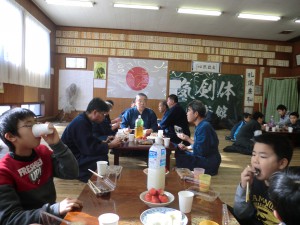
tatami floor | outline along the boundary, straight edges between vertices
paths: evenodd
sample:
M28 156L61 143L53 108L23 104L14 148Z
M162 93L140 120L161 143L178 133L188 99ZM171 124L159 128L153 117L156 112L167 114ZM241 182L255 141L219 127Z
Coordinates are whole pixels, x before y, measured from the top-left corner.
M223 148L228 145L233 143L225 140L225 135L227 135L231 132L228 130L217 130L218 137L220 142L219 147L222 157L222 162L219 170L219 174L212 178L212 188L216 191L221 192L220 196L221 200L228 204L232 206L236 187L240 180L240 174L245 167L250 163L250 156L233 153L227 153L223 152ZM78 197L83 188L85 184L79 181L75 180L67 180L55 179L55 183L57 194L57 202L67 197L74 198ZM120 157L120 165L124 168L144 169L148 165L142 160L137 158L127 157ZM291 164L293 166L300 165L300 147L295 148L294 155ZM65 128L66 124L57 123L55 125L59 133L61 134ZM171 167L175 167L175 160L173 156L171 159ZM110 154L109 157L110 163L113 163L113 155Z

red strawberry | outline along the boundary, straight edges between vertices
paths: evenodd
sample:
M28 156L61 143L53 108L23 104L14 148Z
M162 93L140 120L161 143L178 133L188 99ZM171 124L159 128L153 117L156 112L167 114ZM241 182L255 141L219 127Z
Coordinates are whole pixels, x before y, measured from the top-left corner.
M157 191L158 195L164 195L164 190L162 189L158 189Z
M158 197L156 196L152 196L151 202L154 203L160 203L160 201Z
M149 193L145 193L147 194L144 196L144 198L147 202L151 202L152 197Z
M155 188L151 188L148 192L149 194L153 196L157 194L157 192Z
M169 200L167 196L165 195L159 195L159 197L158 197L161 203L167 203Z

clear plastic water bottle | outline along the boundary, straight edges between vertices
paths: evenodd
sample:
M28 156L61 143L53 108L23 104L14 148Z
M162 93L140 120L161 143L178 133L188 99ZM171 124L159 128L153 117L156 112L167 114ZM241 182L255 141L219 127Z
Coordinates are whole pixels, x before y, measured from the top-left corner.
M166 150L164 146L162 144L162 139L158 137L157 137L154 144L153 144L149 150L148 166L147 185L147 189L150 190L151 188L160 189L164 189L165 187L165 176L166 156Z
M275 125L274 118L273 114L270 119L269 126L270 127L274 127Z
M135 138L142 138L143 136L143 130L144 122L142 118L141 119L141 115L139 115L135 122Z

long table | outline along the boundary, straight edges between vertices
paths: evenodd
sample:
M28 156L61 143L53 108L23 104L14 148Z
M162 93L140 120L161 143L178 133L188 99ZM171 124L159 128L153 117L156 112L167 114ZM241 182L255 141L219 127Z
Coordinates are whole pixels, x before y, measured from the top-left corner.
M125 152L136 151L148 152L151 146L152 145L141 145L134 141L130 141L132 142L125 142L120 145L122 146L113 149L114 159L114 165L119 165L119 158L121 154ZM175 150L175 147L171 142L170 145L168 148L166 148L167 155L166 153L166 167L169 171L170 169L170 157L172 150Z
M140 221L140 217L141 213L150 208L139 199L139 194L146 190L146 176L142 170L137 170L123 169L120 177L117 183L116 189L107 196L97 197L90 189L87 185L86 185L78 198L83 202L83 207L81 212L70 212L66 215L65 220L83 222L89 225L98 225L98 221L97 219L99 215L110 212L118 214L120 217L119 225L142 224ZM188 218L188 224L199 224L199 222L205 219L209 219L215 221L221 225L222 223L222 201L218 198L212 202L207 202L198 198L194 197L192 212L186 215ZM175 171L171 171L166 177L166 185L165 190L172 193L175 197L175 199L168 207L176 209L179 209L178 200L178 192L194 185L181 180ZM229 224L239 224L233 216L229 213L230 220ZM92 179L96 179L96 177L92 177Z
M268 133L271 133L280 135L288 138L291 142L294 148L295 147L296 147L300 145L300 132L289 132L285 130L278 130L280 131L271 132L273 131L268 131ZM264 133L267 131L263 131Z

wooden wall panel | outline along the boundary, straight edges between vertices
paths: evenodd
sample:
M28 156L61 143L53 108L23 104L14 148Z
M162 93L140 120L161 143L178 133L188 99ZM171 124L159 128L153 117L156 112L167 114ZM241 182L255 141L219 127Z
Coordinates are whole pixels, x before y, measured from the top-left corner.
M0 96L0 104L9 104L22 103L24 100L24 87L19 85L9 84L4 83L4 93L1 93Z
M38 94L39 93L38 88L32 87L24 87L24 102L28 103L31 102L37 102L39 101Z

